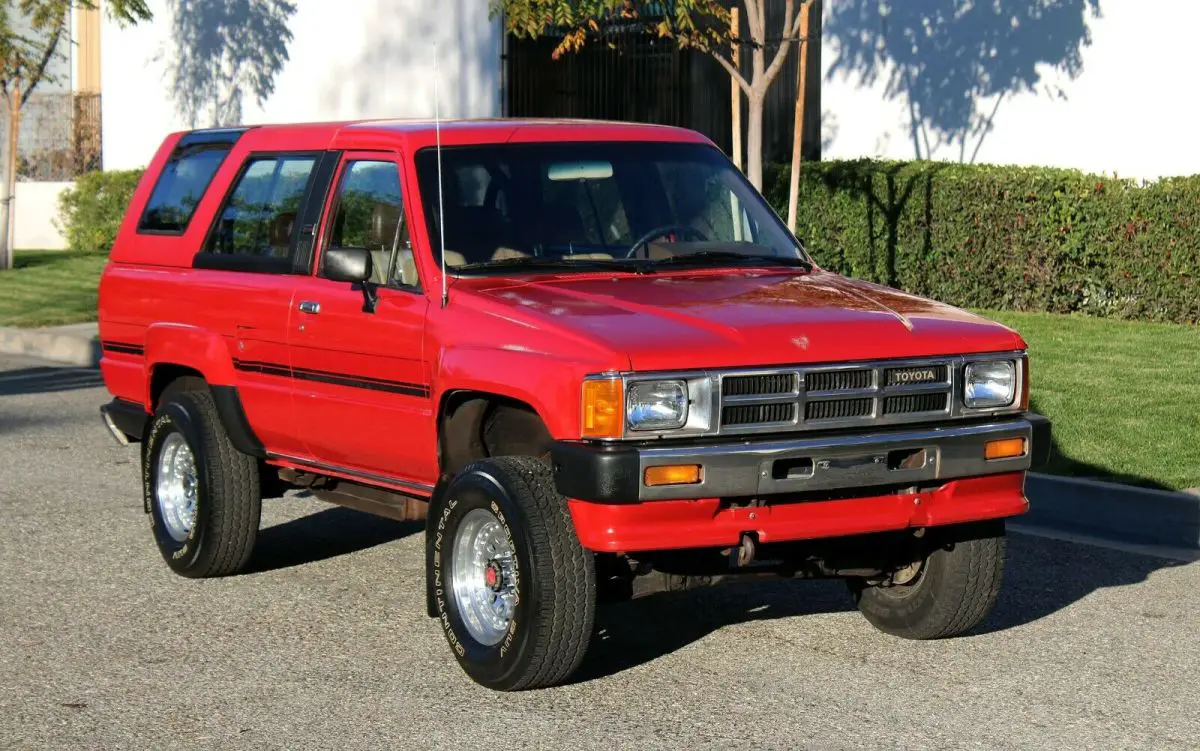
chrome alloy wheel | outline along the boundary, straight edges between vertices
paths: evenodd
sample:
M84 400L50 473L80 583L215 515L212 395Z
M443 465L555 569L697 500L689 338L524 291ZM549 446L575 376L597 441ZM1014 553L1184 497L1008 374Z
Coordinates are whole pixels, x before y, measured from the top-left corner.
M498 518L487 509L473 509L464 516L454 537L450 581L457 608L470 635L479 643L489 647L499 643L509 629L517 599L516 563L514 550Z
M174 432L166 437L159 454L157 478L155 488L155 500L165 528L170 537L178 543L187 539L195 523L197 510L198 474L193 453L182 433Z

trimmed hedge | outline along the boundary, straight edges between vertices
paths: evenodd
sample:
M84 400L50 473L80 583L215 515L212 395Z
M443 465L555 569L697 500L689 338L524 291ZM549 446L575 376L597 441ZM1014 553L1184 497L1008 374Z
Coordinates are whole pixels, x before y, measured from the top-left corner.
M980 166L930 162L901 163L860 160L810 163L803 166L797 231L819 263L830 269L964 307L1089 314L1097 316L1193 323L1200 318L1200 176L1168 179L1144 185L1062 169ZM764 192L782 216L786 216L789 168L776 166L768 170Z
M60 194L58 201L59 215L54 224L65 236L69 249L92 252L108 252L113 245L126 209L142 174L142 170L122 171L90 172L77 178L74 186Z

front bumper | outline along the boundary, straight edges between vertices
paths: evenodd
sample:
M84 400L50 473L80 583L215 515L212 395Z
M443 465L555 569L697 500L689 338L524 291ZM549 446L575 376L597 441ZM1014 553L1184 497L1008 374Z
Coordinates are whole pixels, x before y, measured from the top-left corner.
M557 490L568 499L603 504L621 504L657 501L747 497L892 486L926 486L958 479L1022 472L1045 464L1050 454L1051 423L1047 418L1029 412L1020 416L984 422L842 434L792 439L659 447L652 445L629 446L558 442L551 451ZM700 483L648 487L644 480L648 467L698 463L702 468ZM991 441L1024 437L1026 450L1020 457L986 460L985 445Z

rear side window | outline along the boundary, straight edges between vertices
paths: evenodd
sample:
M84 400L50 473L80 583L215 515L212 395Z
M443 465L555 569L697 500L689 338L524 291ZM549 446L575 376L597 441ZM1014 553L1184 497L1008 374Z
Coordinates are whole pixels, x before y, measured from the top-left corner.
M205 144L182 149L173 154L163 170L156 183L139 223L138 231L145 233L182 234L186 229L199 203L217 170L230 150L230 144Z
M259 157L250 159L230 194L218 218L204 250L208 254L272 261L284 261L290 258L293 233L312 173L317 162L317 156L306 154Z

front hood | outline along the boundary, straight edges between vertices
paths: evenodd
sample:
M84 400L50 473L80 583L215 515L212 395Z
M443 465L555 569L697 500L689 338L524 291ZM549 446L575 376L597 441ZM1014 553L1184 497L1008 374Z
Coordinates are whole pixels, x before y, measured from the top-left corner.
M952 307L876 285L824 272L767 271L733 272L726 271L636 276L563 276L533 280L489 278L471 280L462 287L513 307L553 328L566 328L629 357L633 370L643 371L818 363L947 355L1025 349L1025 343L1016 333L996 323Z

